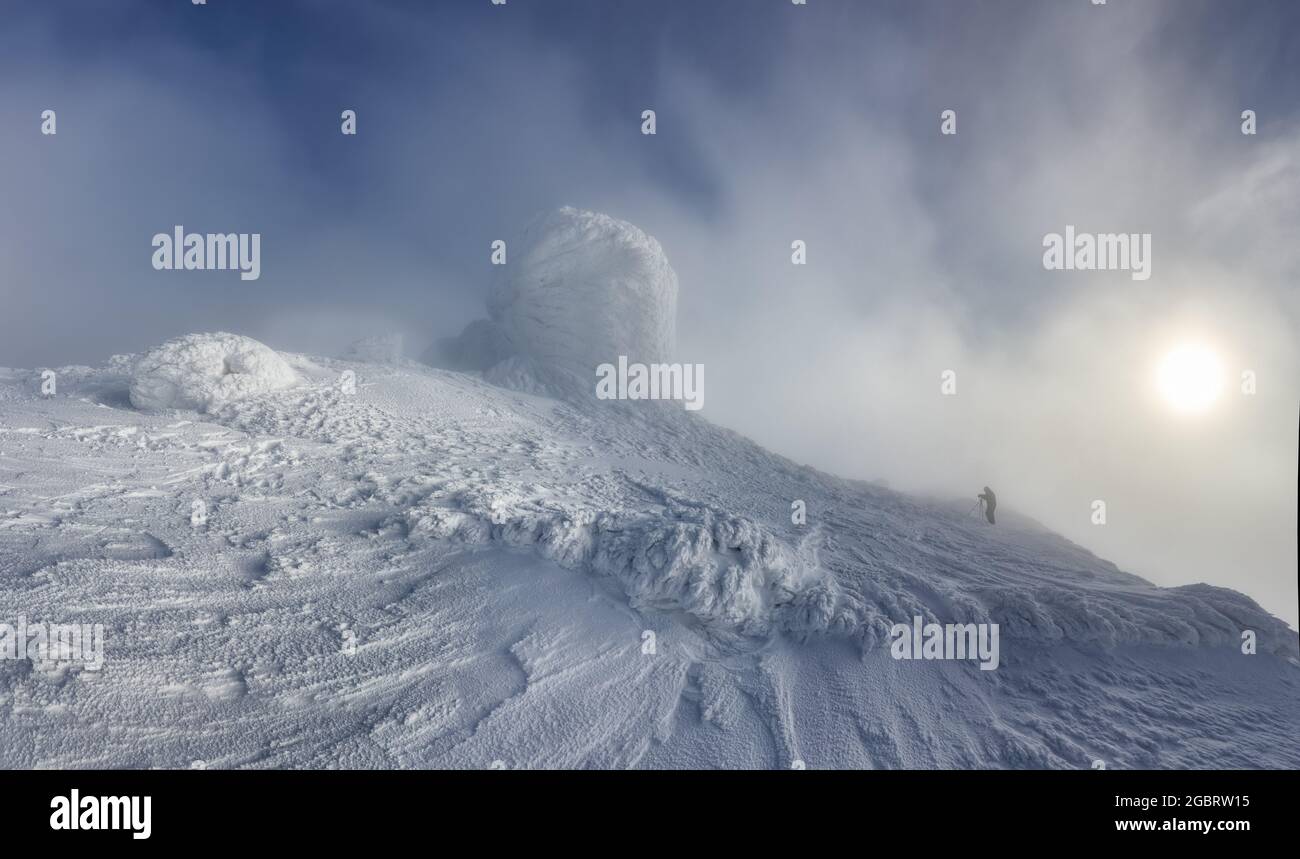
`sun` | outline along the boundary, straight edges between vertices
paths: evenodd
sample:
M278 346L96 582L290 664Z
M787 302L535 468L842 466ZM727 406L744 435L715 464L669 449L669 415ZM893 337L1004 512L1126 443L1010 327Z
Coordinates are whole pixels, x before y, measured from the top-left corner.
M1218 399L1224 386L1224 371L1222 362L1212 349L1199 344L1186 344L1173 349L1160 360L1156 374L1157 387L1164 400L1177 412L1188 415L1204 414Z

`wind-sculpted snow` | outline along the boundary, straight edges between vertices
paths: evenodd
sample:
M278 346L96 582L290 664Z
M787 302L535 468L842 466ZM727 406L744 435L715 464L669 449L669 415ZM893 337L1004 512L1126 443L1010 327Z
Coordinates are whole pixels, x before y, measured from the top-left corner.
M0 373L0 618L105 624L103 670L0 659L0 766L205 766L700 767L1091 767L1300 767L1300 676L1296 634L1241 593L1205 585L1158 589L1018 515L1006 490L996 528L962 514L969 505L914 497L806 469L667 404L557 400L494 386L476 376L397 364L289 357L298 386L207 400L207 414L153 414L128 407L129 359L60 371L57 397L41 399L35 371ZM998 623L1001 664L988 672L969 662L903 662L891 658L889 629L916 616L938 623ZM498 368L517 388L547 390L568 372L520 356ZM791 523L792 501L806 503L808 525ZM1242 633L1258 637L1258 654L1242 654Z
M578 502L564 508L521 500L513 504L495 493L464 489L451 495L452 507L426 501L400 515L411 536L484 544L493 541L514 548L531 550L565 568L617 580L633 607L653 611L684 612L714 634L725 636L767 636L777 632L824 632L836 627L849 632L854 620L832 579L819 568L811 539L790 546L753 521L704 508L672 505L657 509L594 510Z
M225 333L187 335L170 341L146 354L135 366L130 385L130 401L136 408L144 410L189 409L201 412L213 411L224 404L258 394L290 387L299 382L296 373L274 350L251 338Z
M913 574L911 552L881 552L871 559L883 574L873 577L851 567L836 578L819 561L826 535L817 527L801 537L780 537L753 520L701 504L670 500L665 491L615 477L617 503L600 510L582 497L563 499L549 492L543 502L508 484L453 484L399 514L410 536L527 549L563 567L616 580L634 607L686 613L710 632L726 638L835 632L850 636L866 650L885 644L890 626L919 614L928 622L997 623L1003 635L1041 644L1238 646L1243 629L1257 632L1260 650L1293 656L1297 640L1285 625L1236 592L1202 586L1178 589L1095 589L1068 580L997 582L978 571L960 579L932 569L925 578ZM641 508L634 502L649 492L657 501Z

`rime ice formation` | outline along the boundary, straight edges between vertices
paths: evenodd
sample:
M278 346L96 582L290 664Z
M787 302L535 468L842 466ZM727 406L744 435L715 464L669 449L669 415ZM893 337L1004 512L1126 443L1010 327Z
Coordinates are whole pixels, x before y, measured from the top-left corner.
M677 278L658 242L631 224L602 214L567 207L537 218L525 231L522 242L512 252L488 300L489 314L516 350L546 365L562 368L587 376L600 363L616 361L620 354L642 363L669 359L675 347Z
M243 336L219 332L187 335L167 342L146 354L135 364L130 383L129 395L132 405L141 410L190 409L201 412L211 412L225 404L250 396L293 386L299 381L296 373L280 355L260 342Z
M535 219L510 248L506 264L488 296L489 319L473 323L460 337L442 341L426 354L426 362L455 369L485 370L511 355L527 359L544 371L562 371L587 379L599 364L616 361L620 355L645 363L670 359L675 347L677 278L658 242L630 223L602 214L565 207Z

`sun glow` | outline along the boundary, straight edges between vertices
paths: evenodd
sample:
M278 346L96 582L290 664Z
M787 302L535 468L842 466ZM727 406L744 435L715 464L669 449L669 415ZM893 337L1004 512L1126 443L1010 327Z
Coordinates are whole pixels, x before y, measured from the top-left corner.
M1207 411L1220 396L1225 382L1223 364L1213 350L1198 344L1181 345L1169 352L1160 360L1156 374L1157 387L1164 400L1177 412L1189 415L1201 414Z

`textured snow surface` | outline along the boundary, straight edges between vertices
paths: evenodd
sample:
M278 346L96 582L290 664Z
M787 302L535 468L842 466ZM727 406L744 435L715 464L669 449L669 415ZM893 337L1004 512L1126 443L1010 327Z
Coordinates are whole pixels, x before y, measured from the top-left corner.
M251 338L220 332L188 335L174 339L151 351L137 362L130 383L129 399L136 408L151 411L186 409L202 412L214 411L224 404L253 395L290 387L298 382L297 375L285 360L272 349Z
M495 387L476 377L422 367L289 357L301 385L223 401L203 415L161 415L130 408L131 359L59 370L59 397L40 399L34 371L0 371L0 620L103 623L107 635L103 670L0 659L0 767L277 767L791 767L1092 767L1300 767L1300 675L1296 634L1241 593L1203 585L1159 589L1017 515L1008 493L995 528L965 514L969 503L925 500L803 468L669 404L549 399ZM889 654L888 627L918 614L930 622L1000 624L1000 667L982 672L974 662L896 661ZM547 378L528 358L493 368L512 381ZM1240 653L1242 630L1258 634L1259 654ZM809 524L791 525L790 503L804 500ZM193 501L206 504L206 521L192 523ZM355 374L355 394L337 383L345 370Z
M595 367L626 354L632 361L651 362L669 359L675 347L677 278L658 242L630 223L602 214L565 207L536 219L525 231L522 241L511 246L502 277L494 286L488 300L489 316L516 352L547 366L566 369L588 379Z

